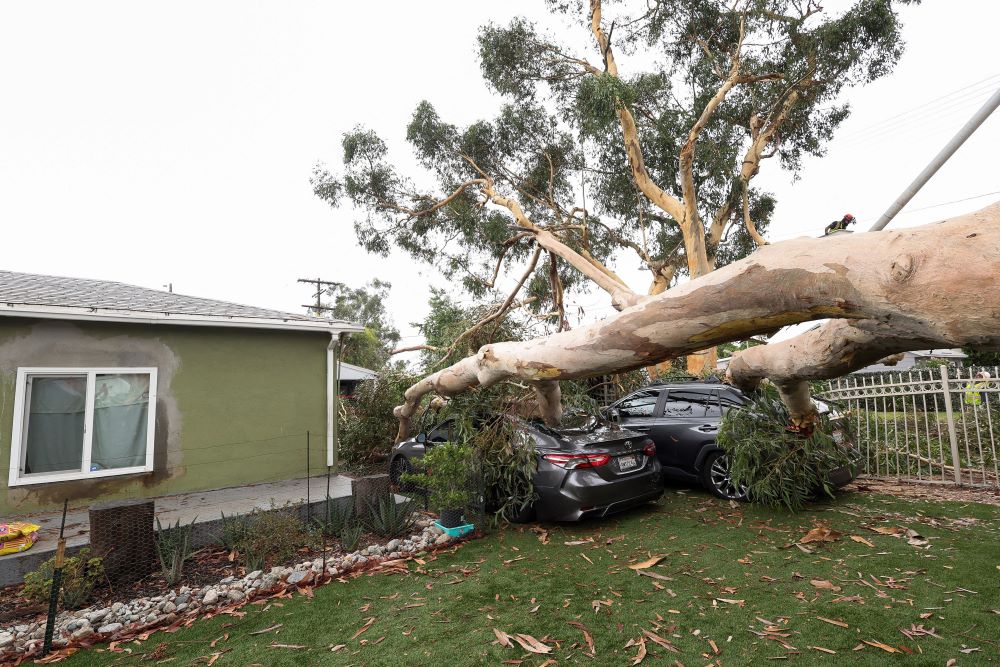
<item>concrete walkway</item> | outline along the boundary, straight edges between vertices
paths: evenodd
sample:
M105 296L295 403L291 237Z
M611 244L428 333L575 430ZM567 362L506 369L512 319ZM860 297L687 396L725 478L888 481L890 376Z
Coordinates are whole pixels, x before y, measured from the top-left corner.
M211 541L210 536L222 514L229 516L249 513L255 509L267 509L289 505L304 507L307 496L306 478L301 478L268 483L165 496L155 497L155 515L164 526L180 521L183 526L197 519L195 546L199 547ZM24 573L31 571L54 554L58 539L61 514L61 510L17 515L15 519L41 525L38 541L27 551L0 557L0 587L22 582ZM68 551L72 552L89 544L89 504L67 511L65 531ZM310 478L309 495L315 517L325 501L327 478L323 476ZM332 476L330 480L330 497L336 499L348 498L352 495L351 479L343 476Z

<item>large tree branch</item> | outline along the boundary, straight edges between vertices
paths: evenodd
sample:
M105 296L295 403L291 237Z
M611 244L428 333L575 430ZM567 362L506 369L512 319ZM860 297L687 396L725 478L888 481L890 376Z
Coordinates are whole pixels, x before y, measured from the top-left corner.
M905 345L923 345L926 340L949 346L1000 346L1000 331L995 324L1000 313L1000 203L979 212L924 227L814 239L804 238L764 246L749 257L650 298L600 322L534 340L486 345L477 353L431 375L409 388L395 413L400 422L399 438L407 436L410 420L427 393L451 395L511 378L537 382L588 377L646 366L701 349L771 331L787 324L824 318L876 321ZM832 376L868 363L865 355L843 356L844 364L816 366L812 377ZM804 405L798 385L784 384L793 390L790 409L793 420L808 420L811 408ZM951 279L955 265L963 266L963 281L976 289L959 289ZM773 362L762 370L780 377L780 368ZM543 415L550 423L558 422L558 415L551 410ZM792 358L788 363L791 370L803 365Z
M620 309L637 303L642 297L637 294L612 272L592 258L588 259L564 243L554 234L531 221L516 200L504 196L497 192L492 183L487 183L483 189L492 202L510 210L518 226L533 233L535 241L540 247L557 255L611 295L613 305Z

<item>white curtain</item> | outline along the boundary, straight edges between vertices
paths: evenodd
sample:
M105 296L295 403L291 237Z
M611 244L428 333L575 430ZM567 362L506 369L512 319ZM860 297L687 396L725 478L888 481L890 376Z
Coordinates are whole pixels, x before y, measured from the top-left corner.
M96 470L135 467L145 465L146 455L150 378L147 374L116 374L112 375L97 375L95 381L94 414L91 470Z

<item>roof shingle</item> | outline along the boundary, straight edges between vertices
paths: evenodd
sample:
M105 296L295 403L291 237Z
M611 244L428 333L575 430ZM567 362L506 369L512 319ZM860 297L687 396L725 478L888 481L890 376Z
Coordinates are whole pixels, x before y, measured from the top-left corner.
M326 320L310 316L145 288L118 282L13 272L0 270L0 303L12 306L36 306L164 315L186 315L216 318L272 320L287 322L299 322L333 326L343 324L345 329L357 329L361 327L339 320Z

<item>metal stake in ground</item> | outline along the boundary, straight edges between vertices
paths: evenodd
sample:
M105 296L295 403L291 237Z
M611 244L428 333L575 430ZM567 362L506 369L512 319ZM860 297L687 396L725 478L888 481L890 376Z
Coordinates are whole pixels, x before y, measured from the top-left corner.
M61 584L65 545L64 531L68 502L65 498L55 559L47 620L41 657L45 656L50 652L54 630Z

